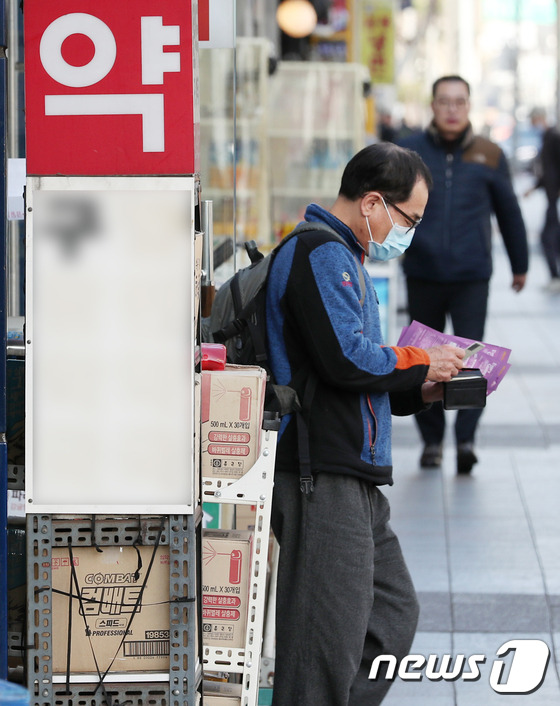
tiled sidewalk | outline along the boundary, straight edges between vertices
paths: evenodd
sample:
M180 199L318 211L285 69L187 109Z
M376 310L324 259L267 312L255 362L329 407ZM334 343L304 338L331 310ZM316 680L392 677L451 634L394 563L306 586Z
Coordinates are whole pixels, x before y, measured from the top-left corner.
M413 419L394 419L395 485L386 491L392 505L393 525L398 534L419 595L422 608L419 628L412 652L424 655L486 655L479 680L402 681L398 676L383 706L476 706L517 704L547 706L560 703L560 294L550 295L541 289L549 279L533 233L530 275L525 291L517 295L510 289L511 275L501 241L497 239L486 340L512 349L511 369L497 392L489 397L476 442L480 461L469 477L456 476L453 437L448 431L442 470L420 470L418 463L421 445ZM500 658L495 653L502 644L514 640L535 639L544 641L552 651L543 685L528 695L497 694L488 682L493 664L501 658L507 664L500 684L506 682L513 654ZM448 413L451 431L452 413Z

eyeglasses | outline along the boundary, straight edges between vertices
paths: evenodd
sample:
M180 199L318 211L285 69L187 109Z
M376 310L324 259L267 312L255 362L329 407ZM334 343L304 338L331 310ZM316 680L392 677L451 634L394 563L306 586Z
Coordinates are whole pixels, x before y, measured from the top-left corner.
M391 200L384 196L385 202L392 207L402 216L407 220L410 225L407 232L417 227L421 222L423 218L415 219L407 214L401 209L394 204Z
M447 109L454 108L459 109L463 109L467 106L469 102L467 98L461 98L453 99L443 97L435 99L435 104L439 107Z

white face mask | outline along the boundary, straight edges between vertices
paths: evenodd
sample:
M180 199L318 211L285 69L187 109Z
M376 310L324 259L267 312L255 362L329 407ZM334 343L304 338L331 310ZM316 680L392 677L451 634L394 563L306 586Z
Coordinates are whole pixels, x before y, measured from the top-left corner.
M415 227L403 226L395 223L388 209L384 199L382 198L383 204L386 210L392 225L391 229L382 243L378 243L373 240L368 216L365 216L370 239L368 245L368 257L373 260L384 261L398 257L404 253L411 243L415 232Z

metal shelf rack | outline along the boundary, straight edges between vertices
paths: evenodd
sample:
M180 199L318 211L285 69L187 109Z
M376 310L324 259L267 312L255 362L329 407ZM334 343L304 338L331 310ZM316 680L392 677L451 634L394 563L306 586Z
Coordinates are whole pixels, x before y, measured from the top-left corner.
M248 607L248 625L245 646L237 649L231 648L227 649L207 646L203 646L203 671L236 673L242 675L241 706L256 706L258 702L259 678L265 608L268 552L269 548L270 522L278 421L274 421L266 423L261 436L261 452L256 462L246 474L236 481L202 478L202 492L203 500L221 503L248 504L256 505L254 541L250 570L250 591Z
M143 545L155 545L163 521L159 544L169 547L170 561L169 584L170 597L169 608L170 630L169 647L170 661L169 672L161 674L140 673L112 674L103 680L106 693L113 703L124 703L142 706L165 704L172 706L195 706L199 702L202 677L198 646L195 641L197 616L197 544L200 540L201 512L194 515L115 517L100 515L93 517L42 514L27 516L27 548L29 569L27 591L29 623L28 627L27 680L31 696L30 706L101 706L106 704L98 679L90 675L72 674L68 684L64 675L55 675L52 671L52 552L54 548L67 546L70 539L73 546L130 546L136 541L140 527Z

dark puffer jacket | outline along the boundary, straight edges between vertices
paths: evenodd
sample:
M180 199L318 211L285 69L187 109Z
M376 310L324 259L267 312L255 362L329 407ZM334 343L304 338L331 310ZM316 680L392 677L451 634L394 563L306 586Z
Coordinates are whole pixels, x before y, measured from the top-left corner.
M427 130L404 139L400 144L419 153L430 169L434 182L422 222L417 229L412 243L404 257L404 271L407 276L438 282L461 282L490 279L492 273L491 216L495 213L514 274L525 274L528 268L528 252L526 231L519 205L513 188L506 158L500 147L486 138L474 135L471 126L452 151L448 150L432 124Z

